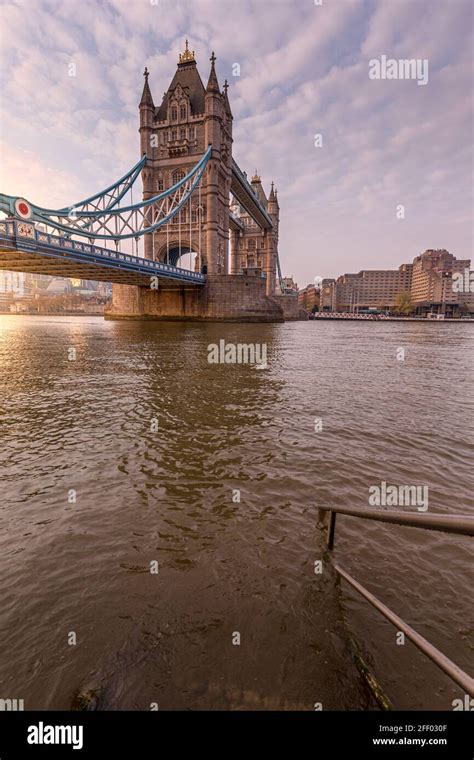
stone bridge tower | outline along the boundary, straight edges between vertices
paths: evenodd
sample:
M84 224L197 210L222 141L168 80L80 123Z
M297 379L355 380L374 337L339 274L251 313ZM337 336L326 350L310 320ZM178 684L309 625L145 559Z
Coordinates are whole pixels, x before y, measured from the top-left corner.
M243 230L233 230L231 244L231 269L233 273L257 271L264 272L266 279L266 295L274 295L276 291L276 282L279 228L279 215L280 211L277 192L272 181L270 194L267 198L259 175L256 170L251 180L251 185L253 192L272 220L272 230L265 230L260 228L248 213L235 201L230 211L243 223Z
M112 301L106 318L248 322L274 322L301 318L296 296L276 292L276 277L278 254L279 204L273 185L267 199L258 174L250 182L232 158L232 117L226 83L221 91L217 78L214 52L206 88L198 72L194 52L190 51L187 40L185 50L180 56L174 76L159 106L155 106L150 88L148 70L144 72L145 81L139 106L141 155L146 155L147 161L142 171L143 199L147 200L175 185L194 167L211 146L212 152L201 179L201 190L196 189L173 219L155 232L145 235L144 253L147 258L177 266L190 267L188 253L196 253L194 268L207 276L198 283L181 282L175 278L159 277L159 288L114 283ZM230 273L229 268L229 229L232 233ZM236 201L230 214L231 193Z
M188 215L189 207L178 214L169 225L145 237L145 257L177 265L180 257L191 251L196 253L195 268L209 274L228 274L229 202L232 166L232 115L227 94L227 84L220 90L215 69L215 57L213 52L208 83L204 86L198 71L194 53L190 51L187 39L185 50L180 56L175 75L159 106L155 107L148 80L148 70L144 72L145 82L139 107L140 115L140 140L141 154L147 154L147 163L142 173L143 187L143 198L147 199L173 185L189 171L212 143L212 154L202 179L201 194L194 192L191 207L191 220Z

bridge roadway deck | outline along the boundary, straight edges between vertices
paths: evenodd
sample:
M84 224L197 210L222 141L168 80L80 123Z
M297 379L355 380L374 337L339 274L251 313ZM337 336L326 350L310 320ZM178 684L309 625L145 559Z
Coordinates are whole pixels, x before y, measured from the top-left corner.
M160 281L160 287L172 287L179 283L185 283L197 287L204 285L207 277L200 273L89 244L41 232L32 224L10 219L0 221L0 270L49 275L59 277L69 277L150 287L151 277L158 276Z

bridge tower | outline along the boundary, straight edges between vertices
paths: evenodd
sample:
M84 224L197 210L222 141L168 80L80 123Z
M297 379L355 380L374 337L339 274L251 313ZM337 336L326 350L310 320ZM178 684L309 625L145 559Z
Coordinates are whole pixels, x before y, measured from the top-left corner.
M272 226L271 230L260 228L247 211L236 202L232 207L232 212L243 224L243 230L232 230L232 273L255 271L265 272L266 282L266 294L270 296L274 295L276 291L276 279L279 227L279 204L277 194L272 181L270 195L267 197L262 185L261 178L256 171L251 180L252 191L271 218Z
M147 163L142 173L143 187L143 198L147 199L173 185L189 172L212 143L212 154L204 174L201 191L193 194L190 219L189 206L174 217L173 222L145 238L145 257L176 265L180 257L192 251L196 254L194 268L208 274L228 274L229 203L232 169L232 115L227 94L227 84L220 90L216 73L214 52L211 57L211 67L208 82L205 88L198 71L194 51L190 51L187 39L185 50L179 57L176 71L159 107L155 106L148 81L149 73L145 68L145 82L139 107L140 117L140 154L147 154Z

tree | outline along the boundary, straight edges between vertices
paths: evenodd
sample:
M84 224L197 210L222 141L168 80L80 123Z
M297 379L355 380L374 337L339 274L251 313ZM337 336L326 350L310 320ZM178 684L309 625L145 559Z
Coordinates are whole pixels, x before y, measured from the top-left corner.
M408 314L412 313L414 308L410 292L407 291L403 291L398 294L396 299L395 308L398 313L404 314Z

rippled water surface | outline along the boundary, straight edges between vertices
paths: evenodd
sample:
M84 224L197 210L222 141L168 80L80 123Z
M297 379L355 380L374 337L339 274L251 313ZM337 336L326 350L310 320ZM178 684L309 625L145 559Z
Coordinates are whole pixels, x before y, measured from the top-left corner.
M429 511L473 512L472 452L474 328L469 324L371 323L289 323L282 325L243 325L105 322L100 318L0 317L0 411L2 494L0 509L1 646L0 661L0 698L24 698L26 709L70 709L79 693L89 692L97 709L148 709L153 701L162 709L313 709L316 701L326 709L375 709L352 659L354 642L397 709L449 709L460 691L409 643L397 646L395 629L350 589L335 582L332 561L339 563L457 663L472 671L472 552L467 538L338 517L334 555L327 554L317 522L319 505L368 505L368 486L382 482L429 485ZM208 364L207 346L224 338L228 342L267 343L268 368ZM313 572L318 559L323 559L323 575ZM397 348L405 348L405 362L397 361ZM323 430L315 433L316 417L322 418ZM68 361L69 348L76 348L76 361ZM152 561L158 561L158 575L149 572ZM78 639L74 647L67 642L72 631Z

